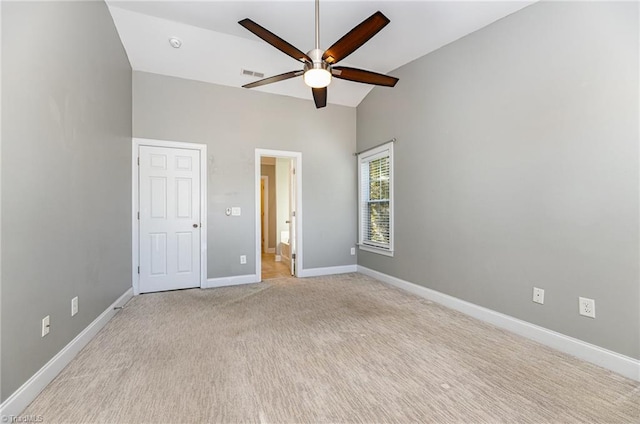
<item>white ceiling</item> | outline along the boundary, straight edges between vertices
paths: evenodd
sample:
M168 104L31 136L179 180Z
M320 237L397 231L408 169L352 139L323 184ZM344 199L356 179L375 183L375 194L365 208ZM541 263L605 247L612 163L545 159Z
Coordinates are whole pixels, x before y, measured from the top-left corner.
M314 0L284 1L133 1L106 0L134 71L143 71L235 87L239 87L257 79L241 75L241 68L264 73L266 77L302 68L302 64L277 50L236 23L245 18L251 19L305 52L312 50L314 43ZM320 0L320 48L326 49L352 28L378 10L385 14L391 21L384 29L340 64L393 75L392 70L481 28L534 2L533 0L511 1L326 1ZM356 107L374 86L334 79L329 87L328 102ZM253 89L312 100L311 91L299 77ZM184 42L180 49L173 49L167 40L175 36Z

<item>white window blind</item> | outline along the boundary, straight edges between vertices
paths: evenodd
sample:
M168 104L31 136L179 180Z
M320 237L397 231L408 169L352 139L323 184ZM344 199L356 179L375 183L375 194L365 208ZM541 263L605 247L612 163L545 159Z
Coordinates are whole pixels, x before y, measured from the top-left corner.
M393 143L389 143L358 155L359 173L359 245L361 249L389 255L393 254Z

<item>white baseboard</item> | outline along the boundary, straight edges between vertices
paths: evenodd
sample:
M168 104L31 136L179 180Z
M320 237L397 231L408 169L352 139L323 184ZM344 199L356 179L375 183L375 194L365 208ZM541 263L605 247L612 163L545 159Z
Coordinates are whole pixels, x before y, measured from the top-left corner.
M350 265L329 267L317 268L305 269L301 269L297 277L310 277L330 275L357 272L358 268L356 264Z
M568 354L610 370L637 381L640 381L640 361L583 341L492 310L439 292L362 266L357 266L359 272L414 294L433 301L478 319L489 323Z
M275 252L275 247L273 248L267 248L265 253L272 254L276 253Z
M255 283L260 282L259 276L255 274L248 275L234 276L229 277L211 278L207 279L206 284L202 286L203 289L230 286L238 285Z
M124 306L133 296L133 290L129 289L121 296L88 326L51 359L26 382L0 405L0 415L4 422L4 417L19 416L24 410L38 395L70 362L95 336L109 321L117 312L114 308Z

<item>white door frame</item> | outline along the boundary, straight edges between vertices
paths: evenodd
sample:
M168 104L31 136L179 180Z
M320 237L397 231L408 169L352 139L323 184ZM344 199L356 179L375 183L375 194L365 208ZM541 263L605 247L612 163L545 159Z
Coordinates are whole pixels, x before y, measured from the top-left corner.
M297 259L298 246L297 245L297 216L296 207L293 202L297 200L299 193L297 192L296 165L294 161L290 159L288 172L289 180L289 209L288 213L289 219L289 266L291 274L295 275L299 266Z
M264 253L269 253L269 202L268 198L269 194L269 190L268 186L269 182L269 176L262 175L260 180L264 180L264 218L262 221L262 229L264 232L265 237L264 248Z
M287 158L293 160L296 171L296 203L295 207L296 215L296 244L297 248L296 255L296 277L303 275L303 246L302 239L303 235L302 230L303 215L302 210L302 152L285 151L265 149L255 149L255 230L256 274L261 282L261 267L262 263L261 256L261 237L260 194L261 170L261 158L266 157ZM279 239L276 234L276 241Z
M200 237L201 244L200 253L201 257L200 264L200 287L204 287L207 280L207 175L207 147L203 144L180 142L161 140L137 138L133 138L132 149L132 225L132 283L134 296L139 294L139 275L138 271L139 263L139 222L138 218L139 192L139 177L138 154L140 146L175 148L187 149L200 151L200 218L201 216Z

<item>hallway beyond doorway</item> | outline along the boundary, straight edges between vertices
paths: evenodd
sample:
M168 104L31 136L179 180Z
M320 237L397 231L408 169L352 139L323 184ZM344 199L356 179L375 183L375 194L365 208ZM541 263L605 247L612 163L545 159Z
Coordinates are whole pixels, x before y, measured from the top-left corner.
M265 280L269 279L278 278L291 277L291 272L287 264L279 261L275 261L275 254L263 253L262 256L262 279Z

